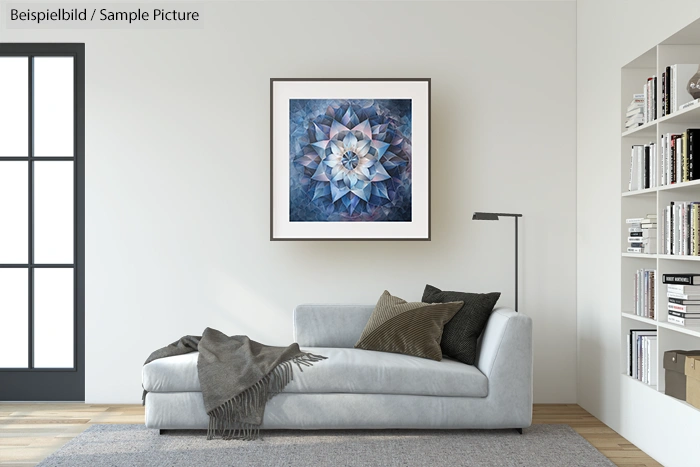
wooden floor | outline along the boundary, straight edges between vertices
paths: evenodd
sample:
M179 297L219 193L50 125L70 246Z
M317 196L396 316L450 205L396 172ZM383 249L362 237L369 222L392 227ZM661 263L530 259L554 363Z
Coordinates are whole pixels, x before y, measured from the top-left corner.
M144 408L139 405L96 405L77 403L0 403L0 466L30 466L36 464L91 425L111 423L124 424L144 424ZM533 424L566 424L570 426L617 465L627 467L648 467L661 465L611 429L577 405L534 405Z

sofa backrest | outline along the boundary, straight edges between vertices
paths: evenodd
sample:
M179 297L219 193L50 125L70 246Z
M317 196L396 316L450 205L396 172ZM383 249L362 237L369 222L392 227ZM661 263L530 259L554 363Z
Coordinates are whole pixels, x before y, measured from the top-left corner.
M359 339L375 307L374 305L342 305L309 304L297 306L294 310L293 317L293 324L294 340L302 347L316 347L353 348Z

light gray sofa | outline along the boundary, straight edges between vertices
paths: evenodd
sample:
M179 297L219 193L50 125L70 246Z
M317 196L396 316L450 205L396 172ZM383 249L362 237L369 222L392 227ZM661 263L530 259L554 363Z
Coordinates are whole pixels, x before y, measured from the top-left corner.
M303 349L329 358L301 372L295 367L294 380L266 405L263 429L370 429L393 428L429 429L490 428L525 428L532 424L532 324L529 316L502 308L494 310L480 341L480 348L476 367L445 358L441 362L405 355L354 349L374 306L300 305L294 311L294 339ZM197 352L153 361L142 368L143 387L148 391L145 401L147 427L159 429L207 429L208 424L197 374Z

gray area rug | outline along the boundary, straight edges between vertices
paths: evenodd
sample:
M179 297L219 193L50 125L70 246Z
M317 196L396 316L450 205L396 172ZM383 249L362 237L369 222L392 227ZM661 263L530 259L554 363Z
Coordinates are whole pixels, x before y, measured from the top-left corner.
M508 466L615 466L583 438L566 425L536 425L524 430L523 436L512 430L358 430L314 431L271 430L262 432L264 439L255 441L240 441L206 440L205 431L171 431L159 436L158 430L148 429L141 425L94 425L40 463L41 467L58 466L82 467L87 466L307 466Z

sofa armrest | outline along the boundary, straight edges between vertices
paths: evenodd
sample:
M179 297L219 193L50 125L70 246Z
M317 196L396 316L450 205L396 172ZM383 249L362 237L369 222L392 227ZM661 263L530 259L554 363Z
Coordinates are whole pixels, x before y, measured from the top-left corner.
M506 308L498 308L492 313L482 336L480 352L476 365L483 374L488 378L489 390L488 398L493 398L500 405L517 414L518 418L523 423L522 427L529 426L532 416L533 368L532 321L529 316Z

